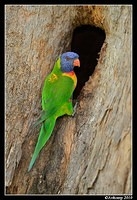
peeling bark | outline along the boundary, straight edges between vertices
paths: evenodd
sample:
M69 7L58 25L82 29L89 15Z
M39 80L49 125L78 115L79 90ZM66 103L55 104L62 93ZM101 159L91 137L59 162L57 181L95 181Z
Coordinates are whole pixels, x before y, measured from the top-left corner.
M37 6L14 6L10 5L6 7L6 147L5 151L6 167L6 179L7 193L12 194L132 194L131 179L131 74L131 26L132 6ZM27 174L27 169L35 146L39 131L39 127L33 130L32 126L38 117L41 109L40 104L41 90L45 76L50 72L58 55L65 51L70 50L70 46L72 31L81 24L89 24L97 26L105 30L106 34L106 39L101 49L98 63L93 74L86 83L77 99L78 103L76 113L74 117L65 116L58 119L51 138L41 152L31 172Z

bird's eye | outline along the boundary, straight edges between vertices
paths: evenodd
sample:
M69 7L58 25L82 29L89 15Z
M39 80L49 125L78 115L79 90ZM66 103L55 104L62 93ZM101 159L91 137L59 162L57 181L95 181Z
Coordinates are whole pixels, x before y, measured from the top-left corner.
M72 60L71 59L71 58L67 56L66 57L66 61Z

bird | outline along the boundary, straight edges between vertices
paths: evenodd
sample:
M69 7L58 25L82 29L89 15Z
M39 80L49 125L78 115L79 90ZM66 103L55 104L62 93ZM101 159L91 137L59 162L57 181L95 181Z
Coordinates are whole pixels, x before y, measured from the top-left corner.
M28 172L31 170L40 152L49 139L54 129L57 118L64 115L68 115L73 116L74 110L72 102L73 98L73 91L75 90L77 83L77 79L76 75L74 71L74 67L80 67L80 63L79 56L78 54L74 52L68 51L69 52L62 53L56 60L52 71L51 72L45 79L42 91L42 112L40 117L37 121L35 125L37 126L38 124L42 123L40 131L36 145L28 168Z

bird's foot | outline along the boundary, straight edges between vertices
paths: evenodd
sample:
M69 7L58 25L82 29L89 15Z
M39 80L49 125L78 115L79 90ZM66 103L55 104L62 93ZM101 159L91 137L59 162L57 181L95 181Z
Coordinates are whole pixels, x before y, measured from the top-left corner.
M76 113L76 109L78 104L78 102L76 102L73 109L72 117L74 117L75 113Z

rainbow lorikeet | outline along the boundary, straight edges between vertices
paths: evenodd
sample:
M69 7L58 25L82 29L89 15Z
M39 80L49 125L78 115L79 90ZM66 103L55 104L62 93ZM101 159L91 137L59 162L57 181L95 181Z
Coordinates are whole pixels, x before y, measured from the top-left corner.
M42 114L40 118L36 124L42 123L41 129L40 132L36 146L31 160L29 166L28 171L30 171L39 153L50 137L53 131L55 124L57 118L66 114L69 115L73 115L74 110L73 107L72 102L72 98L73 92L77 84L77 78L73 70L75 65L76 66L80 67L79 55L77 53L71 52L66 52L61 55L57 60L52 71L47 77L45 80L42 92Z

